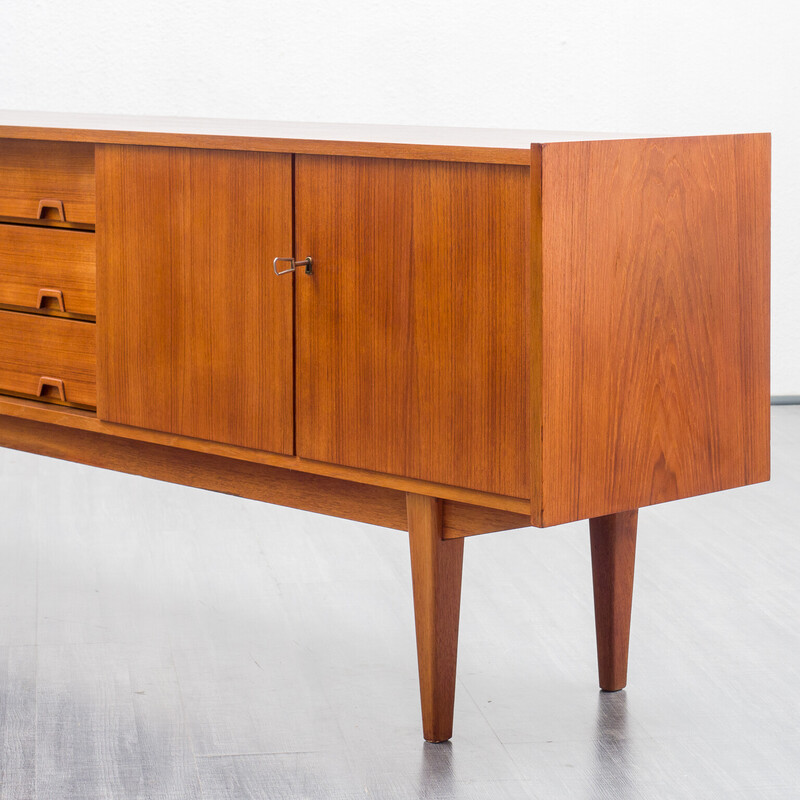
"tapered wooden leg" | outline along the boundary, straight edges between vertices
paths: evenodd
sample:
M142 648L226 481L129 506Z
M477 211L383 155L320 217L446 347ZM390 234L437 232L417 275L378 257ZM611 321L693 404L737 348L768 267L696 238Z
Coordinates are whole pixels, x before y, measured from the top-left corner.
M596 631L600 688L606 691L618 691L626 686L636 539L638 511L634 510L590 519L590 531L594 592Z
M409 493L407 497L407 506L422 714L424 739L430 742L442 742L451 738L452 734L463 552L463 539L443 540L442 535L442 503L437 499Z

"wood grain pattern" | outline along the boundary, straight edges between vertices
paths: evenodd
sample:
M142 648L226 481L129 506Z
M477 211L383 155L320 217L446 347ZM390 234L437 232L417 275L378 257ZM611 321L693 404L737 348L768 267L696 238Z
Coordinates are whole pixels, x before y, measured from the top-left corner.
M442 537L442 509L440 500L413 494L407 494L408 520L415 616L419 674L424 738L430 742L443 742L452 736L464 539L446 542Z
M617 691L626 687L638 512L634 510L590 519L590 535L592 562L597 646L600 689L607 691Z
M95 209L94 148L92 144L61 141L29 141L4 137L0 142L0 216L17 217L36 219L41 199L54 199L63 202L65 220L69 222L95 223Z
M178 149L101 146L97 155L98 199L98 259L103 266L98 283L100 333L98 414L105 420L281 453L293 453L292 275L277 278L272 272L272 258L291 253L291 156Z
M296 160L296 254L314 257L314 275L297 277L297 452L301 457L524 498L530 491L527 427L526 316L528 312L527 247L529 170L517 167L298 156Z
M368 523L404 531L408 529L406 492L385 487L365 485L346 480L238 460L208 453L196 453L182 448L133 440L46 423L0 415L0 446L132 474ZM454 540L479 533L499 530L501 525L523 517L467 504L442 500L443 535Z
M42 376L63 380L66 403L94 406L96 397L95 378L96 349L94 324L50 317L0 311L0 392L36 397ZM58 396L47 395L44 399L55 402Z
M0 225L0 304L33 309L38 308L39 291L45 287L62 291L65 312L91 316L95 316L95 239L92 233L28 226Z
M542 401L532 439L535 448L541 430L542 491L534 487L534 523L548 526L769 479L769 135L750 135L544 145L542 154L543 240L541 261L533 265L541 274L541 295L532 305L542 316Z
M522 527L530 523L530 501L493 494L335 465L289 456L123 425L100 420L96 414L73 409L46 406L20 398L0 396L0 414L124 438L181 448L200 453L206 453L308 473L317 474L349 481L438 497L474 508L481 507L511 513L494 530L504 529L507 522L515 521L520 524L508 524L507 528Z

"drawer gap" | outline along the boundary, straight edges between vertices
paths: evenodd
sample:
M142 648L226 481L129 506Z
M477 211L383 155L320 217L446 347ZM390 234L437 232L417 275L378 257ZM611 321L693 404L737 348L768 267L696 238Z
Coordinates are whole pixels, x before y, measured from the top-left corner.
M19 306L11 304L0 303L0 310L12 311L16 313L29 314L35 316L55 317L83 322L92 323L96 322L96 316L67 312L63 312L55 308L47 308L37 309L27 306Z
M23 393L19 393L9 390L3 390L0 394L0 396L12 397L35 402L45 406L50 406L57 405L63 407L76 409L85 411L96 412L96 406L94 406L66 401L62 401L55 393L51 394L49 393L40 397L34 395Z
M23 217L17 217L0 215L0 224L5 224L34 227L50 228L76 230L87 232L95 232L95 224L89 223L62 221L55 219L39 219Z

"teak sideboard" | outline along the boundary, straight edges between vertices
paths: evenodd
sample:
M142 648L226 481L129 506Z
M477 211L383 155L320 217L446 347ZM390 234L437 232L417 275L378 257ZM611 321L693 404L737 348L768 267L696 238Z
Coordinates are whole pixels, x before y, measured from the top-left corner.
M770 136L763 134L675 138L629 138L506 131L90 117L3 111L0 121L0 445L50 456L409 531L424 736L434 742L451 737L464 537L478 533L590 519L600 688L614 692L625 685L638 508L769 479Z

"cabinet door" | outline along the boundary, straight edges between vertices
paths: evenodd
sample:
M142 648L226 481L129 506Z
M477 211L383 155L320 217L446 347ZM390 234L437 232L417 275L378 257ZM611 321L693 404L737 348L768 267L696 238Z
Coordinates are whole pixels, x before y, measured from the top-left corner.
M292 208L292 168L290 155L106 145L97 149L97 190L99 383L98 414L102 419L156 430L283 453L293 451L293 275L273 276L272 258L291 254Z
M530 199L530 170L526 167L302 155L295 162L296 255L314 258L314 274L297 277L297 454L307 458L518 497L529 498L528 394L526 356L529 296L527 242Z

